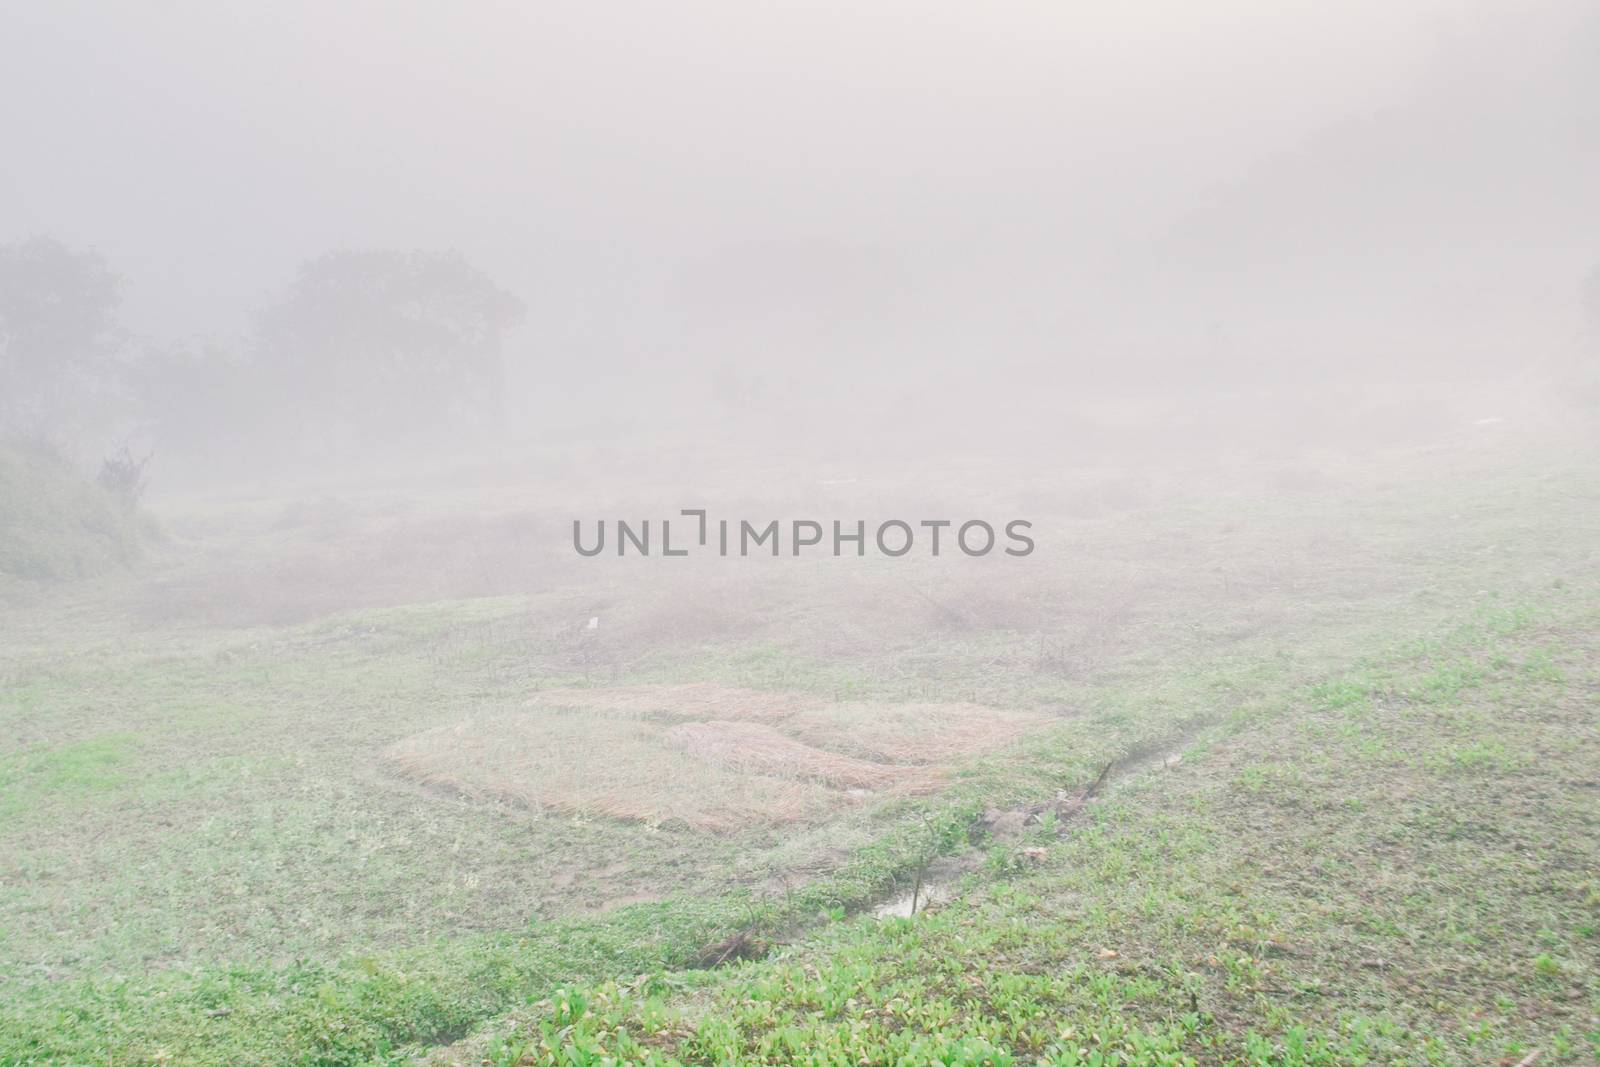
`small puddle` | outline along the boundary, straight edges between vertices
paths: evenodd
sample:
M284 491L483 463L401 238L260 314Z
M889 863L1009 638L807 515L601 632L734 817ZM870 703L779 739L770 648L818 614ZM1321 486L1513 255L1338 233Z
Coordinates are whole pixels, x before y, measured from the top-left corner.
M942 905L956 899L962 878L978 868L986 857L984 852L970 848L962 852L937 859L923 872L920 888L910 888L872 909L873 916L880 918L899 917L904 918L912 916L913 897L915 899L915 910L919 913L930 905Z
M913 914L912 909L914 901L917 912L921 911L930 904L942 904L954 899L955 893L954 887L947 883L931 882L923 885L915 897L910 892L874 908L873 913L877 918L888 918L892 917L909 918Z

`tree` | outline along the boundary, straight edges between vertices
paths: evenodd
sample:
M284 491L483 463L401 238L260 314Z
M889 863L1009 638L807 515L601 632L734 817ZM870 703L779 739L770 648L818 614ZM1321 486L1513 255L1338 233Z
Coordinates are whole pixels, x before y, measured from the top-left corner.
M236 348L198 337L180 341L146 345L137 358L126 362L123 378L136 416L138 439L161 454L164 472L177 468L190 476L210 476L247 466L257 472L270 469L269 452L261 446L282 426L275 424L271 390L264 388L260 366L247 360Z
M282 399L301 414L301 445L332 447L425 439L439 432L486 426L496 435L502 430L504 397L503 336L523 316L522 304L455 253L341 250L305 263L283 299L258 319L256 348L265 374L289 395Z
M88 414L84 405L105 385L105 362L124 336L116 318L120 281L94 250L76 251L50 237L35 237L17 244L0 245L0 425L12 430L59 432Z

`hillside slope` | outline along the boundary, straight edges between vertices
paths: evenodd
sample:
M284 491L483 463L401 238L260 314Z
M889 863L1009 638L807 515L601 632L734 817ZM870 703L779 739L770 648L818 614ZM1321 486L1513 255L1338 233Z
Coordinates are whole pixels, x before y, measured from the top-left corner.
M93 576L134 561L140 553L143 532L140 514L82 476L68 459L48 447L33 444L0 442L0 591L29 583L53 582Z

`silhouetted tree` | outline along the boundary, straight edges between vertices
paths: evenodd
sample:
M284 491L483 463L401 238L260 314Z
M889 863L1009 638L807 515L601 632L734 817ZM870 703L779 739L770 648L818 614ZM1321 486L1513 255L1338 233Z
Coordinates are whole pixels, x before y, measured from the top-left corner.
M105 362L124 336L117 320L119 280L96 251L76 251L50 237L35 237L16 244L0 245L0 428L54 434L69 432L72 424L89 417L89 401L106 383Z
M503 423L504 370L501 348L503 336L523 315L522 303L454 253L342 250L305 263L282 301L259 317L257 332L258 353L266 376L291 395L285 402L300 415L302 443L330 447L428 439L443 430L486 426L497 435Z

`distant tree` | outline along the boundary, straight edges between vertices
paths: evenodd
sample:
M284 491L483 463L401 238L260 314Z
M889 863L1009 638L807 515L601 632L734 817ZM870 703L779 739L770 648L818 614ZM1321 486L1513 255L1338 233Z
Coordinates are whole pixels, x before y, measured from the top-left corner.
M277 406L264 386L260 367L246 360L237 349L202 337L147 346L124 366L124 380L137 420L137 438L160 453L164 471L174 464L189 476L240 466L246 458L250 469L259 472L270 468L262 445Z
M106 362L124 336L117 320L119 280L96 251L76 251L50 237L35 237L16 244L0 245L0 425L7 429L56 434L69 431L72 424L90 417L89 402L106 384Z
M306 262L281 301L261 316L257 325L257 353L263 374L290 395L283 400L300 414L302 443L330 447L437 438L439 431L477 426L498 435L503 423L504 368L501 347L504 335L523 315L522 303L454 253L343 250Z

